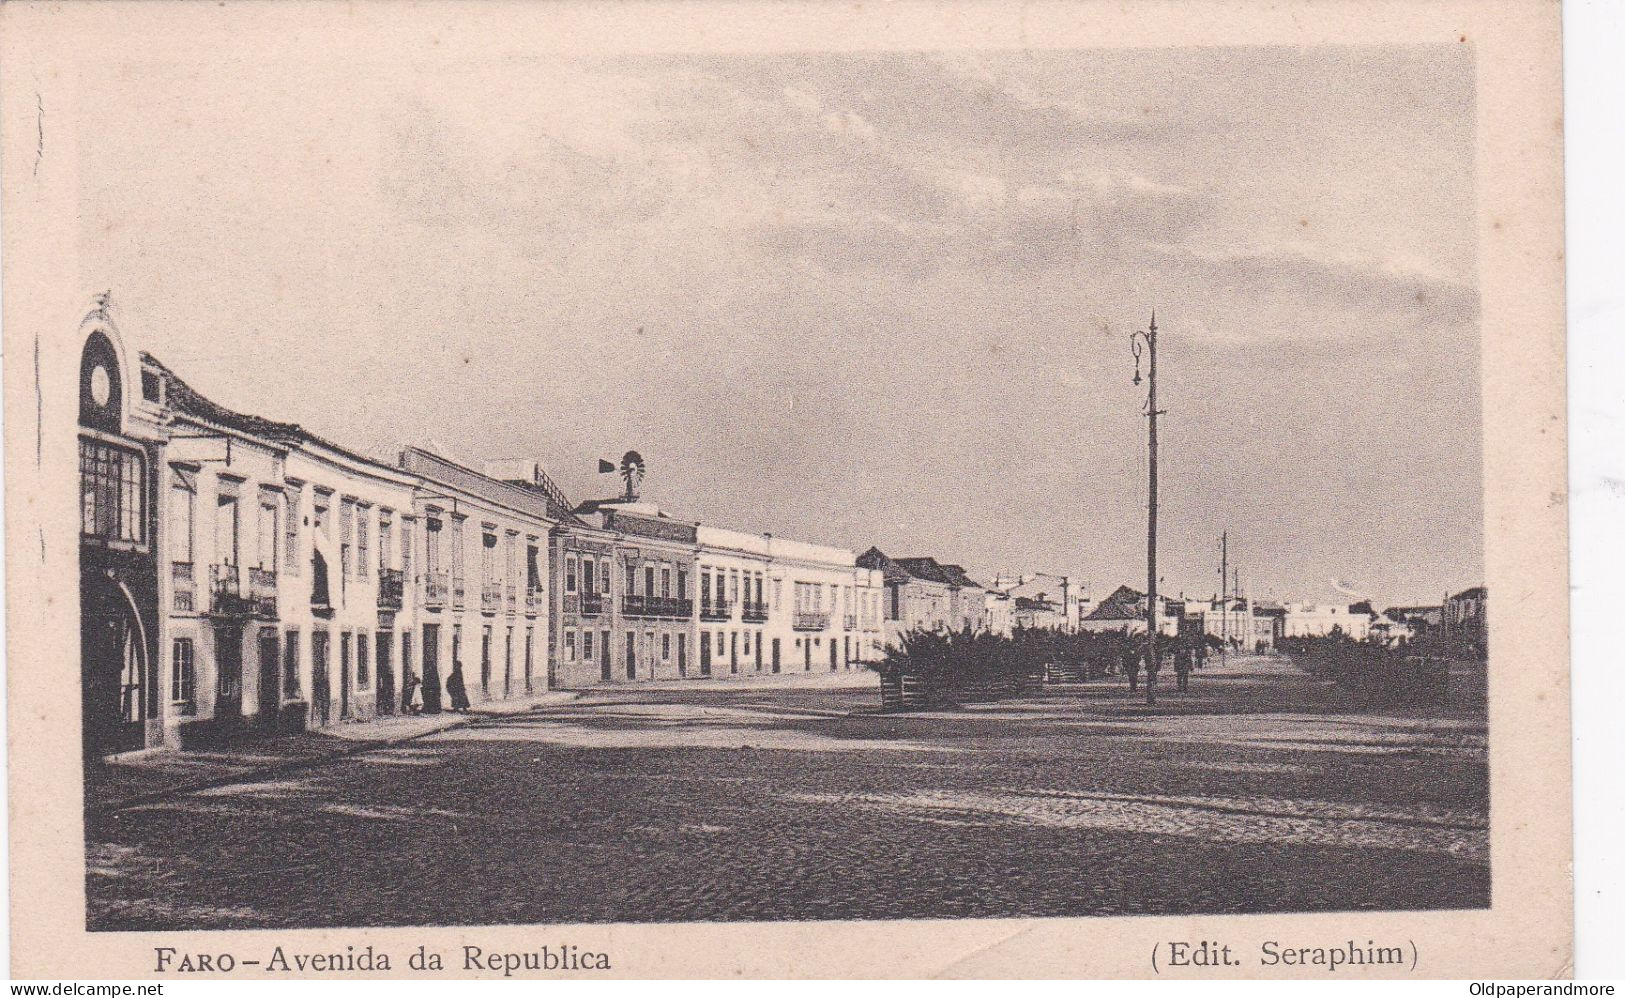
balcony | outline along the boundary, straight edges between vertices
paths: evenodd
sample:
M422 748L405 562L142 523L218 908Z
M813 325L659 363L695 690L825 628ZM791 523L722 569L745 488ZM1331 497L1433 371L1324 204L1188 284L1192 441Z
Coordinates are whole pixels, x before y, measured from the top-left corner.
M451 581L451 606L453 610L460 610L464 608L466 595L464 578L454 577Z
M446 572L427 572L424 577L425 581L424 606L429 609L441 609L446 605L449 594L449 578Z
M798 611L793 614L792 625L794 630L801 631L821 631L827 629L830 621L830 613L821 611Z
M537 588L528 586L525 592L524 603L526 614L534 614L543 608L544 598L542 591Z
M720 621L731 619L732 604L725 600L701 600L700 616L702 620Z
M747 622L765 622L768 618L768 608L765 602L746 601L742 605L742 619Z
M191 562L172 562L173 611L188 613L195 611L195 568Z
M503 587L499 584L483 583L481 590L481 608L483 612L493 613L500 609L503 595Z
M213 616L231 618L276 617L276 576L274 572L258 569L249 569L249 585L245 593L242 583L243 572L240 566L228 564L211 565L209 614Z
M857 616L854 614L848 614L844 616L844 630L849 631L853 631L857 629Z
M398 610L402 608L404 599L404 574L399 570L380 568L378 578L378 594L377 603L379 608Z
M647 597L629 594L622 597L622 615L628 617L644 617L653 615L647 605Z
M506 585L504 591L504 607L507 614L511 615L516 612L517 600L517 591L515 585Z
M277 596L277 573L273 570L258 568L248 568L249 590L248 596L254 607L254 615L266 619L276 619L278 615Z
M607 612L609 606L610 598L602 593L582 594L580 598L580 607L579 611L582 616L597 617Z
M693 601L689 599L661 596L661 597L645 597L645 616L668 618L690 618L693 614Z

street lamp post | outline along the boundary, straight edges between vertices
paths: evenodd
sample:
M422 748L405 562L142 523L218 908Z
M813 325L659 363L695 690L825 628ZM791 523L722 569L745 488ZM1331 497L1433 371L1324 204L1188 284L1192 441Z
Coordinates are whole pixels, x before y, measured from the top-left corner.
M1157 578L1156 555L1158 503L1158 453L1157 420L1161 412L1157 407L1157 327L1153 310L1148 330L1131 332L1131 349L1135 359L1135 374L1133 382L1136 386L1141 383L1140 364L1142 348L1148 357L1148 393L1143 409L1148 418L1149 485L1148 490L1147 547L1147 589L1146 622L1147 627L1146 694L1147 706L1154 706L1156 677L1160 664L1158 648Z

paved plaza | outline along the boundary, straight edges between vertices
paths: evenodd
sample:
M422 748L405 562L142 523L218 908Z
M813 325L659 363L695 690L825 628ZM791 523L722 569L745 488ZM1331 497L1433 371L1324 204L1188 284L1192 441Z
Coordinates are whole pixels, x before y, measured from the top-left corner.
M1245 657L1196 673L1189 694L1166 692L1153 713L1116 681L1054 687L1027 698L928 714L880 715L874 674L589 690L577 698L304 764L106 807L88 829L88 909L91 929L733 920L944 918L1479 907L1489 904L1487 778L1481 668L1455 677L1455 701L1443 708L1373 713L1278 658Z

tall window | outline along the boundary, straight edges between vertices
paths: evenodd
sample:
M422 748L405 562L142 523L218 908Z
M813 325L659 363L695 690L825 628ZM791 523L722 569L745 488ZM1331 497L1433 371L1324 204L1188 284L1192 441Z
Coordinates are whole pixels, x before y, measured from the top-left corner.
M581 637L581 649L583 661L592 661L594 650L594 636L592 630L583 630Z
M577 592L577 561L575 556L571 555L566 557L565 584L565 592L572 594Z
M592 594L596 592L594 574L595 565L592 559L588 558L581 561L582 580L582 591L587 594ZM607 577L604 581L607 587Z
M537 590L541 589L539 574L538 556L539 552L535 544L528 544L526 551L526 584L528 590Z
M356 542L357 550L356 569L358 576L365 577L369 574L370 556L370 525L371 511L370 507L360 506L356 512Z
M340 546L342 573L346 578L354 571L352 553L354 529L355 511L353 500L341 497L340 506Z
M482 539L482 580L489 585L497 582L497 537L492 530L488 529L483 532Z
M672 575L670 567L663 567L661 571L661 595L668 598L672 596Z
M464 530L464 520L455 516L452 522L451 554L453 578L464 579L464 563L465 555L463 542Z
M264 491L260 494L257 539L257 567L271 571L276 571L278 558L279 536L278 521L281 498L274 492Z
M330 536L330 521L331 491L318 490L315 495L313 506L313 527L325 537Z
M381 572L389 570L392 558L393 532L392 512L387 510L380 510L379 519L379 526L378 565Z
M175 638L172 644L171 673L171 700L178 705L182 714L191 714L195 712L196 681L195 666L195 650L192 638Z
M299 553L300 501L301 493L295 489L291 489L284 494L285 507L284 512L284 573L294 576L299 575Z
M415 543L415 537L414 524L412 518L403 518L401 526L401 570L408 581L412 580L413 562L413 554Z
M426 537L425 558L426 573L437 573L442 570L443 560L441 546L442 523L439 519L429 518L425 524Z
M680 566L677 571L677 590L676 595L678 599L687 599L687 571Z
M145 459L141 453L82 438L80 443L81 503L81 530L84 535L109 540L145 543Z
M503 565L503 579L505 584L511 585L515 584L517 575L516 568L517 535L511 532L505 535L505 541Z
M644 596L652 596L656 595L657 591L655 583L656 575L655 576L656 568L652 565L645 565L644 583Z
M606 557L599 560L599 579L602 593L607 596L610 592L611 586L611 565L610 560Z
M623 594L629 596L636 593L636 582L637 576L636 565L629 560L625 565L625 586Z
M216 563L224 565L239 565L238 551L239 527L237 496L231 495L220 495L217 501L217 512L215 524L215 555Z
M708 601L711 597L711 574L707 571L702 571L700 577L700 591L702 599Z
M196 491L194 482L187 473L176 470L173 475L169 512L169 541L170 557L173 562L189 563L193 561L193 543Z
M367 633L363 631L356 634L356 676L358 688L366 689L370 682L369 651L369 645Z

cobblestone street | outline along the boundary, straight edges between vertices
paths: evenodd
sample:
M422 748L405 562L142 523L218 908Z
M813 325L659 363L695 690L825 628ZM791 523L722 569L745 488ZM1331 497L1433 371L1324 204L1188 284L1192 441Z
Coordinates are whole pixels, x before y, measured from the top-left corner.
M1052 688L1037 696L936 714L878 715L874 674L823 676L804 686L727 683L593 690L576 700L344 756L292 772L173 795L100 815L88 832L88 907L91 929L1012 916L1480 907L1489 903L1486 763L1481 674L1457 677L1460 700L1433 715L1353 713L1337 690L1276 659L1243 658L1196 673L1189 694L1166 692L1154 713L1114 682Z

